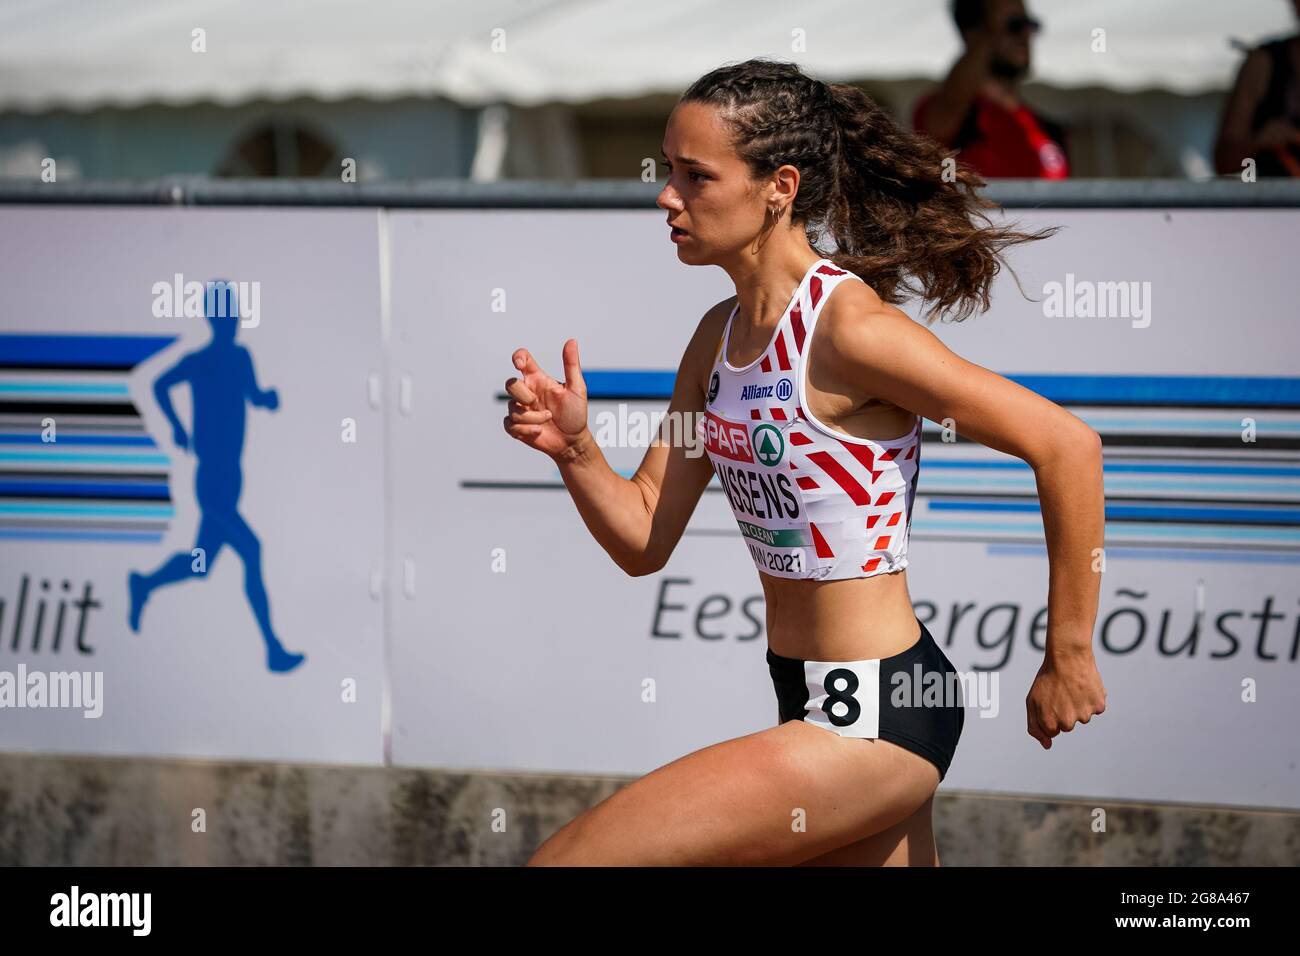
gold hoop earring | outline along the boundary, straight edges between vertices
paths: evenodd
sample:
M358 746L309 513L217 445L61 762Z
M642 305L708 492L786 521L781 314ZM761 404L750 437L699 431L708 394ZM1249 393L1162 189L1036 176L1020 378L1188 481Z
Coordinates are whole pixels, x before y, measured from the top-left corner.
M779 207L773 207L769 206L766 210L764 228L755 239L751 249L751 254L756 254L778 223L783 210ZM772 223L769 229L766 224L766 214L772 215Z

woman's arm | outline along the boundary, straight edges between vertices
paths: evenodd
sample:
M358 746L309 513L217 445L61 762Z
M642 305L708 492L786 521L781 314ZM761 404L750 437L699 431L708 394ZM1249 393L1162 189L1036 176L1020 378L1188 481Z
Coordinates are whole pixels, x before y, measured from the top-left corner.
M967 48L954 64L941 84L916 116L917 128L943 145L950 144L955 138L971 106L989 78L989 67L993 46L993 37L985 27L972 33Z
M635 577L661 570L675 548L713 472L709 461L695 438L694 426L705 405L701 387L705 370L701 363L712 359L720 327L715 306L701 321L679 364L668 414L660 425L659 441L648 449L637 472L628 480L618 475L610 467L592 433L585 425L568 446L552 455L575 504L591 534L622 570ZM528 384L538 385L530 374L527 382L509 381L506 388L525 412L517 415L512 404L512 416L526 428L536 413L525 410L537 407ZM578 386L585 401L585 389L577 363L575 342L573 368L566 363L567 385L554 384L559 388Z
M916 117L919 129L943 144L951 144L976 99L990 79L995 41L1004 33L1009 15L1016 12L1016 4L1007 0L996 0L985 4L984 19L982 23L963 32L964 52L956 61L934 95Z
M982 444L1026 461L1035 473L1049 559L1048 632L1044 663L1029 697L1029 732L1047 748L1053 735L1102 712L1105 696L1093 655L1092 640L1100 590L1100 557L1104 542L1104 500L1101 441L1097 433L1079 418L1042 396L953 353L935 335L859 283L846 283L827 301L817 326L817 353L828 380L816 386L852 395L864 391L917 413Z

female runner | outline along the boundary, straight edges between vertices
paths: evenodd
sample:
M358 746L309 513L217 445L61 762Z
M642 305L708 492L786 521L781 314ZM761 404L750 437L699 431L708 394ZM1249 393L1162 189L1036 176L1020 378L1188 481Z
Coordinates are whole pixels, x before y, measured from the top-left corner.
M528 865L939 865L931 821L932 798L952 759L965 715L955 670L913 610L904 568L919 465L922 416L1030 464L1036 476L1050 564L1046 653L1026 700L1028 733L1042 745L1104 711L1105 693L1091 647L1100 583L1092 563L1103 542L1102 456L1099 435L1053 402L955 354L893 304L919 292L931 312L961 319L988 306L989 288L1006 246L1038 238L988 221L977 175L948 161L940 147L901 129L859 89L811 79L792 64L756 59L712 71L690 86L670 115L663 144L668 180L659 197L681 262L725 269L737 293L705 312L681 358L666 422L695 421L706 453L660 436L629 481L612 472L587 426L587 404L576 339L563 345L564 383L547 376L525 348L514 351L506 432L553 458L589 531L628 575L654 574L666 564L709 481L718 476L765 589L769 666L779 706L778 726L695 751L627 785L556 832L534 854ZM833 254L818 249L819 231L835 240ZM907 686L918 679L936 694Z

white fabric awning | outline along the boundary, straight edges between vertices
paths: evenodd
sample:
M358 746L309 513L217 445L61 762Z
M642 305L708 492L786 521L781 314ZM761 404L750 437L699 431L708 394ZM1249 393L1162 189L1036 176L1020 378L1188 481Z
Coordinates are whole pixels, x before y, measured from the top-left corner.
M699 75L725 62L763 55L796 62L826 80L938 79L961 47L944 0L750 0L464 0L81 0L8 0L0 6L0 109L23 110L211 102L230 105L259 99L442 96L471 105L499 101L527 105L680 91ZM1061 88L1097 86L1124 91L1152 88L1191 93L1228 88L1242 57L1229 40L1249 43L1295 30L1290 4L1277 0L1198 3L1185 0L1030 0L1030 10L1046 24L1035 44L1034 79ZM192 51L194 29L203 29L207 52ZM1106 52L1093 52L1096 29L1105 30Z

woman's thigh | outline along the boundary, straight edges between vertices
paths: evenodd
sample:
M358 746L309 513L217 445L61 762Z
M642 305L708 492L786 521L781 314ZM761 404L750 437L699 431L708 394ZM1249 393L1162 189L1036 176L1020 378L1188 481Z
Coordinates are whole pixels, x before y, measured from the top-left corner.
M912 816L932 795L940 781L937 767L920 756L884 740L843 737L794 719L776 727L695 751L624 787L559 830L528 860L529 865L792 865L887 830Z
M798 864L800 866L939 866L939 861L932 826L933 795L910 816L891 827L860 840Z

